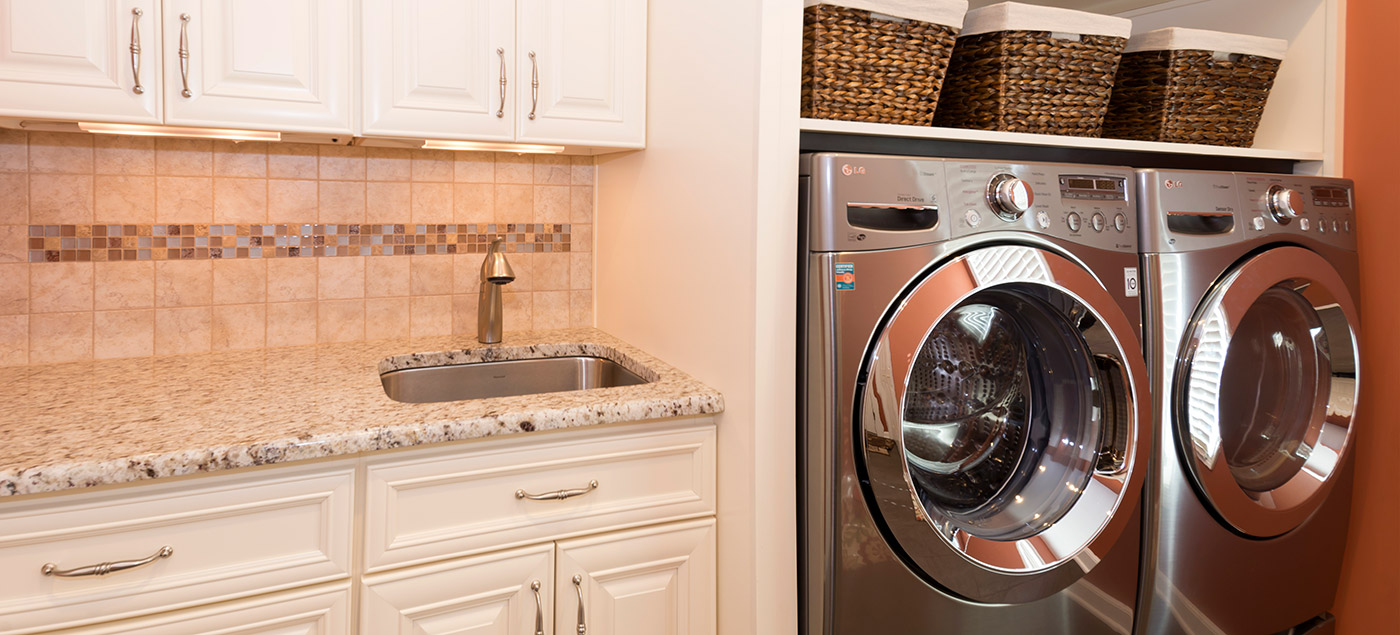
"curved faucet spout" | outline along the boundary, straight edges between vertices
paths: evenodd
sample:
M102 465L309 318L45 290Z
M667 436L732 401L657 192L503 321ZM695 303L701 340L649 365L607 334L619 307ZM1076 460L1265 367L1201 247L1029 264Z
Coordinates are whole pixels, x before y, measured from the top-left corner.
M482 265L478 309L478 340L483 343L498 343L502 340L503 322L503 301L501 287L515 280L514 272L501 248L502 240L498 237L490 244Z

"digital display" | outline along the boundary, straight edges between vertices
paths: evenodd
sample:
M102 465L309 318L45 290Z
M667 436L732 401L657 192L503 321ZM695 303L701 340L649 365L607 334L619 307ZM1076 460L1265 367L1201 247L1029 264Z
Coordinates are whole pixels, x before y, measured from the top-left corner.
M1062 198L1086 200L1126 201L1126 179L1088 175L1061 175L1059 179Z
M1065 181L1066 186L1073 189L1096 189L1096 181L1091 179L1076 179L1072 178Z
M1346 188L1340 188L1316 186L1311 188L1314 205L1329 207L1349 207L1351 203L1350 196L1350 191Z
M1121 182L1112 180L1095 180L1096 189L1113 191L1119 189Z

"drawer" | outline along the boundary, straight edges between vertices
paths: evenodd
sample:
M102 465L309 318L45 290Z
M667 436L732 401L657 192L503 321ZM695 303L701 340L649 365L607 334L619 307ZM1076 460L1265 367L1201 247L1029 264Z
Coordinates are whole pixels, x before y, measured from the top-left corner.
M223 476L26 501L0 503L0 604L0 634L9 635L104 622L348 577L350 567L353 524L353 468L342 463ZM40 569L50 563L60 571L152 556L167 546L171 554L138 568L80 577L45 576Z
M130 620L56 632L48 635L182 635L197 633L205 635L348 635L351 631L351 591L348 581L329 585L274 594Z
M563 433L518 436L402 454L397 459L373 461L367 469L366 494L365 568L371 572L398 566L604 530L715 513L715 431L712 419L705 417ZM547 494L571 489L575 495L561 500L532 500L523 494Z

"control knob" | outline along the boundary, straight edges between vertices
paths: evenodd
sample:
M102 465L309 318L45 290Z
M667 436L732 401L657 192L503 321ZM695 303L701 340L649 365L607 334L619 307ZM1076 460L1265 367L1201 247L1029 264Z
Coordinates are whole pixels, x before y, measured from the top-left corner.
M1025 181L1010 174L1003 173L993 177L989 183L986 196L990 207L998 216L1008 221L1013 221L1018 219L1031 208L1034 202L1034 193L1030 187Z
M1304 202L1303 195L1299 192L1280 185L1272 185L1266 195L1266 205L1270 213L1278 223L1286 224L1298 216L1303 207Z

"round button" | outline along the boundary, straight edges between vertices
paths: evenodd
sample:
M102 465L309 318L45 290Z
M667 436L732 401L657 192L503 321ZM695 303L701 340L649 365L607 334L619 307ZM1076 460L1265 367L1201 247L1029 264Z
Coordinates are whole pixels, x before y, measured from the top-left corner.
M1343 225L1344 230L1348 233L1351 231L1350 224L1349 220L1344 220Z
M981 221L981 214L975 210L970 209L965 212L965 220L970 227L976 227L980 225Z
M1050 225L1051 221L1049 214L1042 210L1036 212L1036 220L1039 227L1043 229L1048 229Z
M1266 221L1264 217L1258 216L1253 218L1252 222L1252 226L1254 230L1259 231L1263 231L1266 225Z
M1125 231L1126 227L1126 216L1121 213L1115 215L1114 220L1114 229L1120 233Z
M1332 229L1331 227L1332 232L1337 233L1339 232L1339 225L1337 221L1333 219L1332 224Z
M1071 232L1079 232L1082 226L1082 218L1078 213L1070 212L1066 219L1067 226Z
M1310 230L1310 224L1309 219L1305 218L1301 218L1299 221L1299 226L1301 230L1306 231Z
M1290 189L1280 185L1274 185L1269 188L1265 198L1266 205L1269 211L1278 222L1286 224L1293 218L1297 217L1303 208L1304 200L1302 194L1295 190Z
M1328 221L1324 218L1318 220L1317 227L1317 231L1320 233L1326 233L1328 226Z
M1002 173L995 176L989 182L986 196L990 207L999 216L1008 221L1013 221L1018 219L1031 208L1034 202L1034 193L1027 183L1014 175Z
M1106 226L1106 221L1104 216L1100 213L1095 213L1091 218L1091 226L1095 232L1102 232Z

